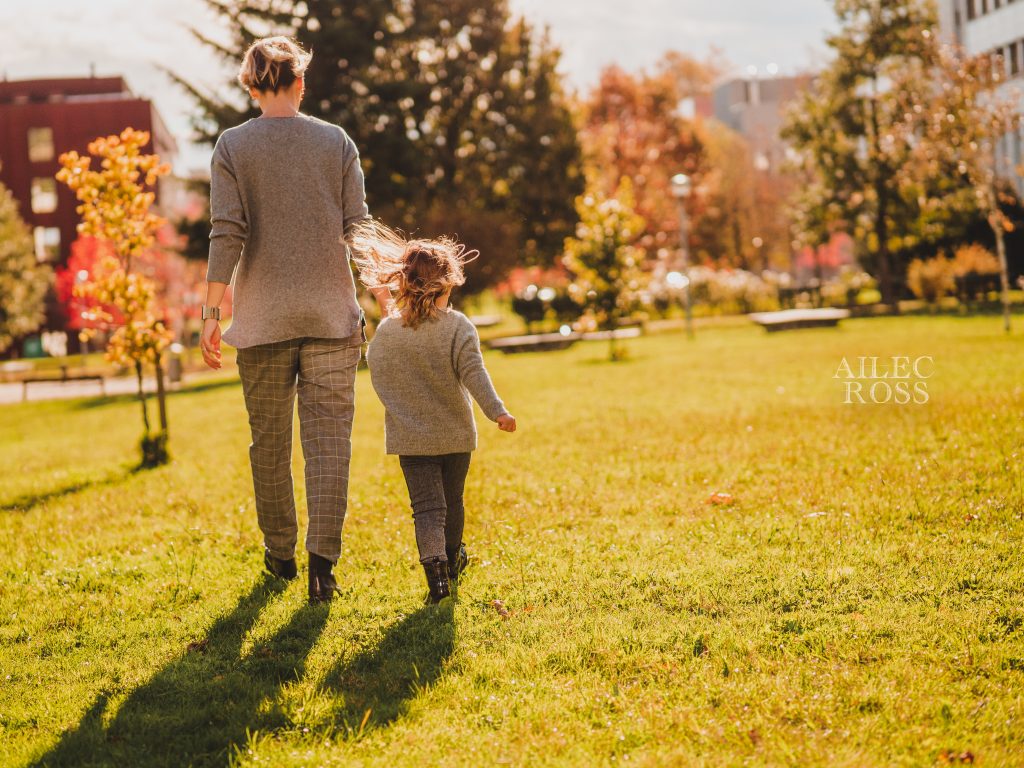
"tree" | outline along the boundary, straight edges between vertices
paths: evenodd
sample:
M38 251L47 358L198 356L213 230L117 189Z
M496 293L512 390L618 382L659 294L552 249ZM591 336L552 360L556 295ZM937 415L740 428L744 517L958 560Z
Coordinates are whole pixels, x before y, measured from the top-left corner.
M30 230L19 215L17 202L7 188L0 184L0 352L7 350L16 339L38 330L45 318L45 298L53 275L48 265L40 263L36 257Z
M1003 208L1015 201L1003 188L997 147L1002 137L1018 133L1022 123L1017 99L1000 94L998 90L1004 79L1004 62L987 54L972 57L955 48L943 47L936 61L937 76L931 97L922 112L925 117L922 138L914 148L924 174L941 173L954 167L972 197L977 209L986 219L994 235L999 271L1004 330L1010 332L1011 322L1005 234L1013 230L1013 223ZM955 195L938 203L953 208L963 207L963 203Z
M574 275L574 286L597 321L600 328L609 332L611 361L623 357L616 343L615 332L623 318L629 315L645 282L645 276L640 267L644 251L634 244L646 229L646 222L634 210L635 200L631 181L624 176L613 196L607 196L599 189L592 189L575 201L579 220L575 235L565 241L565 265Z
M74 291L89 304L96 326L111 331L106 356L113 362L134 365L145 433L141 442L143 467L166 463L168 431L162 354L171 341L171 335L156 305L157 285L133 267L155 241L155 232L166 222L151 212L155 194L147 188L154 185L158 177L171 171L155 154L142 154L142 148L150 141L148 133L127 128L120 134L97 139L88 145L89 154L100 158L100 170L91 169L92 157L82 157L73 151L60 156L61 168L56 177L74 191L81 204L77 209L82 218L78 228L81 234L95 238L110 247L96 266L92 278L75 287ZM145 364L154 365L156 376L160 432L152 435L143 378ZM92 329L83 329L86 338Z
M501 279L514 263L552 261L575 221L571 200L583 190L576 131L557 70L560 54L547 37L538 35L524 20L511 21L506 0L374 0L206 0L229 29L230 41L222 46L196 30L197 37L233 64L254 39L270 32L290 34L314 53L306 78L305 112L343 126L360 148L370 207L378 217L424 236L456 231L468 245L484 254L467 271L469 291ZM205 92L178 79L198 101L197 130L211 144L221 131L257 114L252 106Z
M701 142L703 175L700 198L693 207L699 207L692 238L696 260L758 272L772 267L789 268L791 249L790 219L786 205L794 187L792 180L760 164L747 141L739 134L714 119L698 124L698 133Z
M100 275L104 259L111 255L109 243L90 237L79 237L71 244L71 254L65 266L57 269L55 277L55 295L65 310L68 328L76 330L102 331L107 324L102 318L110 316L116 325L124 321L115 305L107 305L97 310L97 299L77 287L87 283L94 283Z
M808 245L820 245L836 231L847 231L857 242L861 255L877 271L883 302L898 308L893 253L943 229L949 209L922 210L921 200L937 199L947 193L950 176L921 177L914 155L915 134L907 129L909 107L911 119L929 94L938 47L933 30L936 26L933 5L925 0L833 0L841 31L827 40L836 56L788 117L783 133L800 155L800 164L812 177L796 198L797 225Z
M695 124L679 109L682 101L707 89L714 74L713 66L673 52L663 58L652 73L631 74L616 66L607 67L602 73L598 84L581 104L581 139L596 192L613 197L623 177L629 178L633 185L637 213L646 221L646 229L638 243L651 255L668 246L678 237L679 218L671 190L671 177L680 172L700 179L704 165L703 148Z

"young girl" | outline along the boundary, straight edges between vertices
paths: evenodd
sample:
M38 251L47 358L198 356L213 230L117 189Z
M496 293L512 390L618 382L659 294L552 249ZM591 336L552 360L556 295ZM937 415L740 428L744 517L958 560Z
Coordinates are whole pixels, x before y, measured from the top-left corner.
M398 455L410 496L418 550L428 583L427 603L437 603L450 594L450 581L455 581L470 562L462 540L464 524L463 490L477 436L470 395L477 401L486 416L505 432L515 432L516 422L497 394L485 368L476 329L466 316L448 307L452 289L464 283L463 266L470 254L452 239L407 240L375 221L359 225L351 239L361 279L368 288L389 288L396 296L390 315L382 320L366 353L372 384L385 409L386 452Z

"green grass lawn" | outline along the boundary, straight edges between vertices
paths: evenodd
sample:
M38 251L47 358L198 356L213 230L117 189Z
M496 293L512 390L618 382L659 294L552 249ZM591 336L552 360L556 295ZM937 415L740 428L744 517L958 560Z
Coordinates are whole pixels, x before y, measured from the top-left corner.
M351 503L339 576L344 592L329 609L306 606L304 580L284 588L264 579L250 485L247 426L238 382L226 380L174 395L170 401L172 464L156 471L131 472L140 420L132 400L40 403L0 408L0 761L5 765L479 766L484 765L932 765L968 756L985 766L1024 765L1024 474L1024 335L1004 336L998 318L915 317L845 321L839 329L767 334L748 326L648 337L630 343L631 360L609 365L603 344L581 344L566 352L487 358L496 384L520 422L514 436L485 423L467 489L467 541L478 562L466 575L455 604L425 610L410 515L396 459L383 456L382 414L364 371L359 374ZM926 405L843 405L843 384L832 378L843 356L932 355L935 368ZM732 506L706 503L715 491L733 494Z

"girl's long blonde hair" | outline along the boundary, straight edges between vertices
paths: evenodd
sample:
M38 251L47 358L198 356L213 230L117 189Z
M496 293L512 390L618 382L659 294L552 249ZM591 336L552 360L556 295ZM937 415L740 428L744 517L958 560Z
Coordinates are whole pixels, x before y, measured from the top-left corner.
M478 251L469 251L453 238L447 236L434 239L409 239L372 218L357 225L348 237L361 281L369 288L389 288L395 296L395 306L401 313L406 325L413 328L438 315L436 300L455 287L465 283L464 265L478 256Z

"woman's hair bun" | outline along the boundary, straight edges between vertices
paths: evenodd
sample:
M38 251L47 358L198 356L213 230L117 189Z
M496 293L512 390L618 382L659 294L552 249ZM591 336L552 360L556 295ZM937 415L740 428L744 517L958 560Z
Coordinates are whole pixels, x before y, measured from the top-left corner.
M303 76L313 55L303 49L294 39L284 36L274 36L260 39L253 42L245 53L239 70L238 79L241 85L247 89L255 89L262 92L271 91L276 92L283 88L288 88L299 78Z

